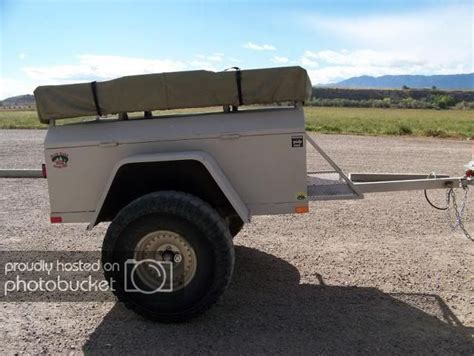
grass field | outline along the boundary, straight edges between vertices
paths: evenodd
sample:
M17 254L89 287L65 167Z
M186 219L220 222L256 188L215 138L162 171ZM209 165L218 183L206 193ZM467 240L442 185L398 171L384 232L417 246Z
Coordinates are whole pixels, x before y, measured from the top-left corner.
M36 111L20 111L0 110L0 129L23 129L42 128L46 128L47 126L40 123L37 117Z
M345 133L369 135L408 135L434 137L474 138L474 110L444 110L422 109L389 109L367 108L353 108L307 107L305 111L307 130L325 133Z
M474 110L445 110L401 109L353 108L311 107L306 107L305 111L307 131L326 133L372 135L406 135L438 137L474 138ZM0 111L0 129L27 128L46 128L46 125L40 124L35 111ZM184 110L175 112L189 112L189 110Z

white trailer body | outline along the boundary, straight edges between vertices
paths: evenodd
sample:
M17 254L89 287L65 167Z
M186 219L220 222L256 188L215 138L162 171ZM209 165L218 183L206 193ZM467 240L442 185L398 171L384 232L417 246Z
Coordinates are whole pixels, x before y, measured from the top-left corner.
M173 159L187 160L190 153L196 154L193 159L210 161L210 175L222 174L224 185L220 187L227 196L232 189L235 196L234 207L243 221L249 221L252 215L294 213L298 210L303 211L308 208L306 172L306 148L303 110L299 108L244 110L236 113L212 113L196 115L182 115L149 119L117 120L106 120L50 127L45 140L45 153L52 218L61 218L61 222L85 222L95 224L103 204L106 200L118 170L123 166L146 159L152 161L171 160L166 156L174 153ZM130 184L139 185L148 178L136 174ZM193 172L189 171L186 179L191 183L193 179ZM166 173L158 169L150 174L162 175Z

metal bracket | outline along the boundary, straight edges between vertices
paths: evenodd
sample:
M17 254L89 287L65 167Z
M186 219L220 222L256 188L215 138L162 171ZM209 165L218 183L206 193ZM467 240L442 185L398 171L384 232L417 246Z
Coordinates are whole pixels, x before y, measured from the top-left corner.
M308 195L311 200L329 200L352 199L363 199L363 194L345 173L307 133L306 135L306 139L311 145L327 162L334 170L332 171L328 171L308 172L308 180L315 178L311 175L324 174L330 174L332 173L337 174L344 180L345 184L340 184L334 189L323 189L330 187L326 185L315 183L308 186ZM310 190L314 190L316 193L319 190L323 191L322 193L313 195Z

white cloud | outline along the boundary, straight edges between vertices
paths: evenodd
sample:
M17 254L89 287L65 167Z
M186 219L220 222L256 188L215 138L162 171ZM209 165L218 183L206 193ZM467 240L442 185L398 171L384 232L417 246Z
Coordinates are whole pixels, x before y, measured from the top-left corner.
M35 88L40 85L51 85L82 82L96 80L105 80L127 75L179 71L200 66L196 63L187 63L183 61L177 61L169 59L147 59L132 57L97 55L78 55L76 63L50 66L27 66L20 68L26 75L28 79L23 80L8 78L0 78L0 98L28 93L32 93Z
M200 54L196 55L197 58L202 60L218 62L222 61L224 57L224 54L219 52L215 52L210 55L206 55Z
M306 67L319 67L319 63L314 60L311 58L315 58L311 55L313 55L313 52L309 51L305 51L305 52L302 58L301 59L301 64Z
M219 62L222 61L223 57L218 55L210 55L209 57L208 55L208 60L213 61Z
M356 50L352 51L344 50L339 51L329 50L323 50L318 52L306 51L304 54L303 58L312 60L316 60L320 63L325 63L333 65L364 66L378 66L401 67L421 66L430 65L417 55L407 54L395 51Z
M289 59L287 57L279 56L274 56L270 59L273 63L280 64L284 64L289 62Z
M197 59L186 61L181 61L169 59L148 59L133 57L102 55L94 55L86 54L77 56L77 60L72 64L68 64L48 66L25 66L20 69L27 75L27 80L21 80L9 78L0 78L0 98L28 93L32 93L35 88L40 85L51 85L84 82L95 80L106 80L128 75L179 71L184 70L201 69L213 71L219 71L226 67L221 62L226 58L223 53L216 52L209 55L196 55ZM228 58L229 61L239 61L235 59Z
M214 63L204 60L192 60L194 61L190 61L189 64L192 68L193 69L202 69L212 71L216 71L219 69L215 67Z
M316 17L309 23L313 28L322 29L333 35L338 35L365 47L371 46L382 49L395 49L422 51L426 49L435 50L439 55L445 49L459 48L459 46L470 48L472 53L472 8L468 6L447 6L443 7L394 15L385 15L350 18L338 18Z
M277 48L272 45L268 44L256 44L252 42L247 42L241 47L248 49L260 51L275 51L276 49Z
M23 60L28 56L24 53L20 53L18 56L18 58L21 60Z
M232 57L228 57L228 59L230 62L237 63L242 63L243 61L239 59Z
M359 75L418 74L446 74L474 72L474 47L472 43L474 27L472 27L472 9L468 6L443 6L445 7L395 15L366 16L356 18L307 16L302 20L312 29L336 37L338 42L341 40L349 42L353 50L339 50L329 49L304 52L300 63L309 69L314 83L327 83Z
M454 61L444 64L429 61L416 54L407 54L394 51L357 50L351 51L343 50L339 51L327 50L321 51L305 51L300 63L308 69L314 84L321 83L330 83L335 82L355 76L368 75L375 76L409 74L447 74L469 72L471 69L462 63Z
M227 57L221 52L214 52L208 55L202 54L197 54L195 59L188 62L191 68L196 69L203 69L213 71L221 71L226 68L234 66L237 63L241 63L242 60L231 57Z
M31 86L27 85L26 86L18 81L14 79L10 78L4 78L0 77L0 100L2 100L11 96L14 96L19 94L20 93L24 93L24 94L33 92Z
M0 77L0 100L13 96L25 94L32 94L35 87L38 86L38 83L28 81L24 81L16 79L4 77Z
M189 66L185 62L166 59L146 59L131 57L94 55L80 55L76 64L34 67L23 67L22 69L32 80L39 80L44 83L53 84L57 84L67 82L87 81L93 79L109 79L126 75L179 71L185 69Z

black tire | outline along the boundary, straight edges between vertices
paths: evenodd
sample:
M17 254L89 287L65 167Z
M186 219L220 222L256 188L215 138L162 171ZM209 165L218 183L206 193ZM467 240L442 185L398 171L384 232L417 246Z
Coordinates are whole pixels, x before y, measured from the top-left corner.
M102 254L102 265L117 263L121 270L104 268L105 279L113 284L112 288L118 300L124 303L126 307L151 320L166 322L174 322L183 321L199 315L212 306L227 288L232 276L235 256L230 232L225 222L211 206L197 197L186 193L173 191L165 191L148 194L137 199L122 209L109 226L103 243ZM133 258L137 244L148 234L163 230L170 231L179 234L194 249L196 258L196 271L189 283L180 290L165 293L145 294L126 291L125 284L133 273L124 273L126 261Z
M233 238L241 231L244 226L244 223L240 216L236 215L231 215L226 218L231 235Z

